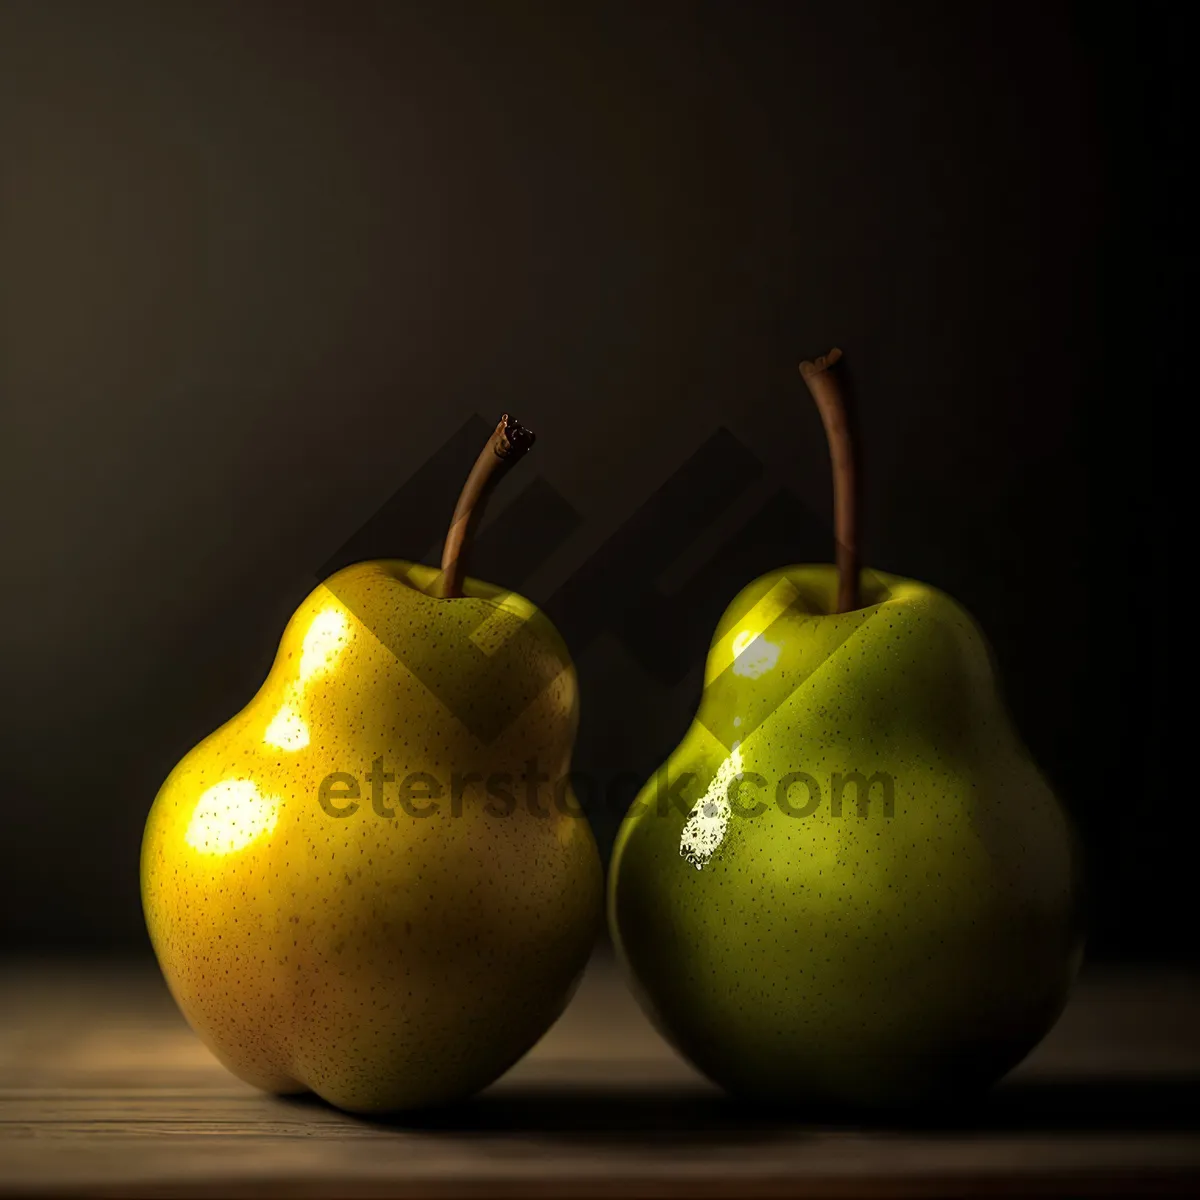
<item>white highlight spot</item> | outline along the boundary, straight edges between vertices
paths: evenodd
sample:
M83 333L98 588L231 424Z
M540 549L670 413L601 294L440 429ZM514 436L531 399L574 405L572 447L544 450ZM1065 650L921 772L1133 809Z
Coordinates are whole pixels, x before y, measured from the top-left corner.
M727 832L731 809L728 793L731 785L742 780L742 759L739 742L735 742L729 755L720 765L706 792L697 802L684 825L680 843L680 855L698 870L702 869L721 845Z
M266 745L293 752L309 745L310 732L302 714L301 707L305 686L314 679L328 672L336 663L351 635L350 625L345 615L337 609L328 608L316 615L305 634L302 645L298 679L287 687L283 704L264 731L263 740Z
M299 681L302 685L316 676L324 673L334 665L348 639L349 624L345 615L337 609L324 609L315 616L303 640L299 674Z
M769 642L760 634L756 635L748 631L743 631L736 635L732 644L734 659L732 670L734 674L753 679L757 678L775 666L779 658L781 648L778 644Z
M266 744L280 749L291 750L300 750L309 744L310 736L308 728L295 703L289 699L281 708L267 727L263 739Z
M277 822L280 802L277 797L262 797L254 783L248 780L226 780L209 788L199 797L185 835L186 843L201 854L225 855L242 849L273 830Z

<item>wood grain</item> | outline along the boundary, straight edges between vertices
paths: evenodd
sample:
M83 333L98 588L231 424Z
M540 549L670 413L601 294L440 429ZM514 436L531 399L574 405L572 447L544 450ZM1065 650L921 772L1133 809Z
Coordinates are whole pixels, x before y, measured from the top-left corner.
M183 1024L152 965L10 965L0 973L0 1195L511 1196L823 1196L1200 1194L1200 980L1170 973L1086 975L1062 1021L1036 1053L981 1105L900 1128L837 1126L747 1107L723 1097L670 1051L640 1013L606 957L599 956L564 1018L523 1062L477 1100L451 1109L390 1122L354 1119L314 1100L271 1098L241 1084L220 1067Z

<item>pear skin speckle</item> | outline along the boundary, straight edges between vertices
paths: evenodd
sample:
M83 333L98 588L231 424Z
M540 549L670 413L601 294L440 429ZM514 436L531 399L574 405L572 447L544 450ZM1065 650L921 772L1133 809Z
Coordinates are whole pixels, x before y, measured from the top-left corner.
M696 1066L732 1093L757 1098L872 1108L910 1105L987 1087L1028 1053L1060 1013L1081 955L1078 853L1066 815L1018 739L1000 699L986 644L970 617L944 593L895 576L871 575L859 610L831 616L837 572L821 566L785 568L755 581L735 599L717 627L698 716L665 767L668 782L694 777L680 804L663 803L660 781L651 780L635 801L618 834L609 876L609 926L636 993L660 1029Z
M469 579L462 598L441 601L424 592L433 570L388 560L349 566L313 591L290 620L266 683L242 711L187 754L163 784L148 818L142 849L142 895L150 937L169 986L191 1026L237 1076L270 1092L312 1091L348 1111L377 1112L414 1108L463 1098L491 1083L534 1044L560 1014L587 960L602 914L602 869L589 825L542 781L534 804L525 804L529 761L552 782L567 778L578 713L576 679L567 651L549 621L522 598Z

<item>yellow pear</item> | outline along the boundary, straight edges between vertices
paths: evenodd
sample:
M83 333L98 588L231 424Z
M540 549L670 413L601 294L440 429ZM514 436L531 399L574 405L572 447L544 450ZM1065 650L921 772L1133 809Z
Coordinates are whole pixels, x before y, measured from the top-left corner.
M307 597L289 622L268 679L245 708L191 751L163 783L149 815L142 849L142 894L148 929L168 985L193 1028L231 1072L273 1093L310 1090L348 1111L376 1112L430 1105L466 1096L492 1082L535 1043L561 1012L587 959L602 912L602 872L595 841L569 787L570 757L577 720L577 686L569 654L550 621L524 598L463 576L465 544L491 487L533 439L506 416L482 452L455 513L441 571L397 560L360 563L335 574Z

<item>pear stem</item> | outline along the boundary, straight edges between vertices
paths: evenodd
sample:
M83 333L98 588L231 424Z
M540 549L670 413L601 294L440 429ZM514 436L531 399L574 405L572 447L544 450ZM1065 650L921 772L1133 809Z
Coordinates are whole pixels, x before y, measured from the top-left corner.
M443 547L438 593L442 599L460 598L466 569L466 557L473 531L482 515L491 492L504 475L521 459L535 441L535 435L506 413L501 418L490 438L481 451L460 493Z
M845 401L837 373L832 370L843 355L835 348L814 362L805 361L800 364L800 372L818 408L826 434L832 463L836 552L838 575L837 612L844 613L859 608L859 578L857 490L857 475L853 442L850 432Z

